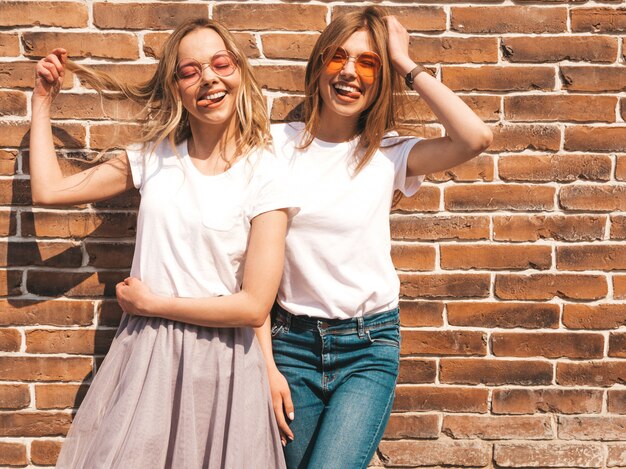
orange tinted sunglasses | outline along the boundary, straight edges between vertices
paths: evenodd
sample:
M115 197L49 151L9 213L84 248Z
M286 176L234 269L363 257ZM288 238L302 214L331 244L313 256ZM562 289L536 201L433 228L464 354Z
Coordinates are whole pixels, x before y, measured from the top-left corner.
M356 56L350 56L346 50L341 47L329 46L321 53L321 57L326 69L330 73L337 73L343 69L350 59L354 59L355 65L355 69L358 75L367 78L374 78L378 73L381 67L382 62L378 54L374 52L368 51L362 53Z

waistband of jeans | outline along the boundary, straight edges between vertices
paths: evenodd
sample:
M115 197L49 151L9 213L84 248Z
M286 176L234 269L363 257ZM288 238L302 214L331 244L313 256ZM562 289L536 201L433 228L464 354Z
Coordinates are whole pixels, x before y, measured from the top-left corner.
M281 323L288 329L293 327L302 330L322 330L328 333L345 334L349 334L365 330L372 330L391 325L399 325L399 307L390 310L365 316L347 319L322 319L308 316L298 315L294 315L275 303L272 310L272 318Z

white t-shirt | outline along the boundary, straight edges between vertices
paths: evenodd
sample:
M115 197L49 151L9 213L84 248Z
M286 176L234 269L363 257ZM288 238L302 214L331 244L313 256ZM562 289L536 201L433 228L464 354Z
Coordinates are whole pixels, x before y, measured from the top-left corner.
M301 210L293 219L287 234L285 268L278 296L278 303L291 314L323 318L344 319L376 313L394 308L398 303L399 281L392 262L389 216L394 190L399 189L407 196L414 195L424 177L406 177L407 160L410 150L419 139L399 137L385 138L381 149L376 152L371 160L357 175L353 177L354 155L357 141L330 143L315 139L306 150L298 150L304 123L271 125L276 154L287 161L291 189Z
M238 161L224 173L211 176L204 175L192 164L185 141L177 146L177 156L167 142L162 142L149 157L135 147L127 150L134 185L140 190L141 198L137 223L137 235L131 274L146 283L156 294L172 297L208 297L232 294L240 290L248 238L252 219L261 213L291 206L287 201L284 179L284 165L272 153L260 150Z

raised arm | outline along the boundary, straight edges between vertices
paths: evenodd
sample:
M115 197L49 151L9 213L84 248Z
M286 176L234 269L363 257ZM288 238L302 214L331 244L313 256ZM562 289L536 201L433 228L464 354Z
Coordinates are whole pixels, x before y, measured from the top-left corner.
M125 313L147 316L154 316L209 327L239 327L243 326L260 327L264 324L276 296L282 273L284 257L284 247L287 222L287 214L285 210L275 210L258 215L252 221L241 291L231 295L205 298L172 298L159 296L152 293L146 284L135 278L129 278L117 285L117 299Z
M69 205L87 203L109 198L130 189L133 185L128 159L125 154L68 177L64 177L59 165L54 147L51 122L51 104L61 88L65 73L66 53L65 49L57 48L49 55L37 63L35 85L32 97L32 117L30 133L30 172L33 204L42 205Z
M428 174L447 169L462 163L478 155L490 145L493 139L492 132L468 106L446 86L428 73L421 72L414 76L413 88L432 110L446 130L446 137L422 140L413 147L409 156L407 176L413 176ZM395 69L403 78L418 65L409 57L409 34L395 16L386 16L388 31L388 47L390 56Z

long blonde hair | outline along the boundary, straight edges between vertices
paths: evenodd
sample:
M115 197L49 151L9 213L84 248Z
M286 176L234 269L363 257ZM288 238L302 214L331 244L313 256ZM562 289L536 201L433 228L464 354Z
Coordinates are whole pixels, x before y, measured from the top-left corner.
M394 70L387 48L387 28L383 18L386 14L385 10L379 7L370 6L362 10L348 13L333 20L320 35L310 55L306 70L305 81L305 95L302 118L305 123L305 136L301 144L302 149L307 148L312 142L319 128L322 103L319 86L319 80L325 68L321 56L322 51L329 46L339 46L357 31L367 30L376 53L381 57L382 66L374 86L374 96L369 107L360 114L357 124L358 145L355 154L356 161L355 174L365 167L381 145L384 135L391 130L399 128L396 119L400 101L404 93L401 78Z
M142 106L138 119L142 125L139 134L133 140L138 143L151 144L151 151L167 138L173 147L191 136L188 113L182 105L175 76L179 43L186 35L198 29L205 28L215 31L223 40L227 49L236 56L241 77L241 82L236 99L236 155L245 154L258 147L268 146L269 124L265 101L245 55L236 43L231 33L221 24L211 19L199 18L186 20L175 29L164 43L162 54L154 74L147 82L136 85L127 84L104 72L86 67L69 61L67 67L100 93L106 99L121 99L128 98Z

